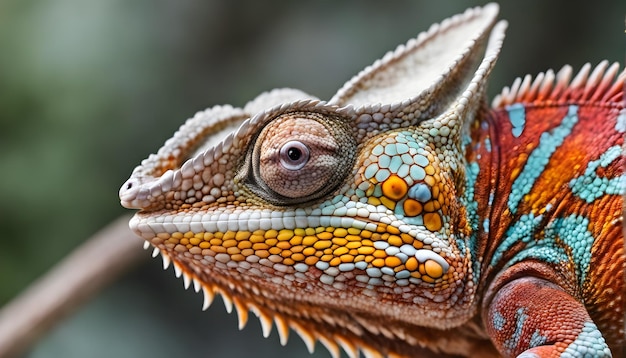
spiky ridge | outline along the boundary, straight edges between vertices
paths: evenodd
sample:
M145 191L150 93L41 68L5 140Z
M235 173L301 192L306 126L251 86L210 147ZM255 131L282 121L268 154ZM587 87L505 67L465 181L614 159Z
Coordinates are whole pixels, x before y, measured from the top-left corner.
M517 78L510 87L505 87L499 95L494 98L491 106L495 109L499 109L515 103L550 102L561 104L572 102L620 103L625 100L620 96L626 81L626 70L622 70L615 81L620 66L617 62L609 66L609 62L605 60L601 62L592 70L589 62L583 66L576 76L572 77L573 71L571 66L566 65L555 74L553 70L548 70L544 73L540 73L534 78L528 74L523 78Z
M216 295L221 295L226 311L231 314L234 306L238 316L238 327L241 331L246 325L251 311L259 319L264 337L268 338L275 322L281 345L286 345L288 341L290 328L294 330L302 339L310 353L314 352L317 340L325 346L333 358L339 358L341 354L340 349L344 350L348 357L357 358L362 354L366 357L383 357L374 348L363 345L357 346L345 337L337 335L327 336L311 331L294 321L287 321L278 315L272 317L263 309L248 301L244 302L232 296L226 291L215 285L208 285L184 270L164 252L153 246L152 256L156 257L161 253L164 271L172 265L176 278L182 278L185 290L193 284L195 293L202 291L204 298L202 310L207 310L211 305ZM143 248L147 250L152 246L145 240Z

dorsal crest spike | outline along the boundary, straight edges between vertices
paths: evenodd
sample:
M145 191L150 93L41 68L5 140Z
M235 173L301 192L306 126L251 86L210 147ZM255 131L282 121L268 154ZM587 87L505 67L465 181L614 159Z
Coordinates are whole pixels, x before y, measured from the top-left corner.
M566 65L554 75L552 69L537 75L534 79L529 75L525 76L523 80L516 79L510 89L506 88L492 101L492 107L496 109L505 107L515 103L533 103L549 101L554 104L562 104L574 102L617 102L624 99L619 97L626 80L626 69L618 74L620 67L617 62L610 65L608 61L601 61L593 70L590 64L585 64L572 79L573 72L571 66Z

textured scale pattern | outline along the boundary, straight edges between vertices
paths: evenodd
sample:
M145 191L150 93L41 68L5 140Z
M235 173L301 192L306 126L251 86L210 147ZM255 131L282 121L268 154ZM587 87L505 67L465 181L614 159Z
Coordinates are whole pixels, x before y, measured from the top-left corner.
M165 269L172 261L176 275L205 295L205 310L217 293L222 295L228 311L237 308L240 328L246 325L249 310L259 317L266 337L275 322L282 343L286 343L290 327L301 336L311 351L318 340L337 358L341 347L350 357L409 356L602 357L621 354L624 342L625 272L623 201L626 185L623 150L626 127L624 88L626 73L616 64L587 65L574 77L571 67L517 80L487 107L484 91L504 39L505 21L496 22L498 7L494 3L450 18L394 50L350 80L327 103L295 89L279 89L262 94L242 108L215 106L189 119L163 147L140 164L120 190L121 205L139 210L129 226L162 256Z

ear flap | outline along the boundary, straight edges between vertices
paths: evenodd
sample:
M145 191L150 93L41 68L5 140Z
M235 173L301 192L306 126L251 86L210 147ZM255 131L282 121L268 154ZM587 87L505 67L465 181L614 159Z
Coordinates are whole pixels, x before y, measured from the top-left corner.
M497 4L490 4L482 8L471 9L462 14L443 21L441 24L432 26L429 30L384 56L345 84L328 103L333 105L353 107L357 118L357 127L365 131L367 137L380 131L414 125L426 119L437 117L447 111L454 110L457 116L463 118L483 100L485 80L494 64L500 49L504 34L505 22L495 25L498 9Z

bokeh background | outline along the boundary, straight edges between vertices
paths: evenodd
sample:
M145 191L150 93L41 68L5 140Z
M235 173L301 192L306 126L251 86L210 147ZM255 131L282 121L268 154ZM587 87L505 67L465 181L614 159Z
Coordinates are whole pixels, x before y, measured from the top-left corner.
M262 91L277 87L296 87L322 98L330 98L343 82L376 59L434 23L485 1L336 1L240 0L236 1L166 0L0 0L0 306L7 302L98 229L125 212L117 199L118 188L138 162L157 149L185 119L210 105L228 103L240 106ZM144 262L52 330L29 351L24 357L308 357L304 343L293 333L287 348L280 347L275 330L269 339L262 338L259 323L254 318L242 332L237 331L236 314L227 315L218 298L209 312L201 312L202 297L184 289L171 270L162 272L160 259ZM604 59L623 62L625 1L549 1L533 0L501 3L501 17L509 21L507 39L490 85L490 95L519 76L571 64L577 69L588 61L595 64ZM329 356L318 343L316 357Z

